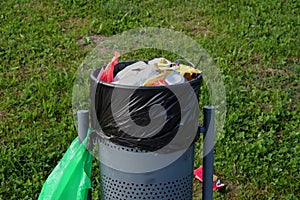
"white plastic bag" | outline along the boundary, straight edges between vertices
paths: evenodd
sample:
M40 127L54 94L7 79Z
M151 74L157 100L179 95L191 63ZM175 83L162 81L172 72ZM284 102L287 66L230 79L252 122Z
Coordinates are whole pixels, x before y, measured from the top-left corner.
M122 85L126 85L141 86L145 81L151 77L155 76L159 74L155 67L152 65L146 64L145 62L139 61L127 67L121 71L115 76L114 81L113 83Z

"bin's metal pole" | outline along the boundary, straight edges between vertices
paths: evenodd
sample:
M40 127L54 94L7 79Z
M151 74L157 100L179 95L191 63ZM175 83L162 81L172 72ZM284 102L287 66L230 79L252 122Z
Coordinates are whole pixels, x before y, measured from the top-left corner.
M82 141L86 138L88 129L89 127L89 111L87 110L79 110L77 111L78 123L78 133L79 143L81 144Z
M203 155L203 187L202 196L203 200L212 200L213 198L213 173L214 153L214 107L212 106L205 106L204 109L204 125L205 129L204 134Z
M78 135L79 143L80 145L85 138L86 138L89 126L89 111L87 110L79 110L77 111L78 125ZM91 191L91 187L88 191L87 198L87 200L91 200L92 198Z

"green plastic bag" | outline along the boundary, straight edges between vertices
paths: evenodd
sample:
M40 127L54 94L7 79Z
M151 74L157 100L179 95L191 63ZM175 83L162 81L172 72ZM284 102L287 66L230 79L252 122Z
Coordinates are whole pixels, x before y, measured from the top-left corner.
M91 188L91 180L90 180L92 168L92 156L90 152L86 150L87 137L80 145L77 137L72 143L63 157L58 164L51 173L44 184L41 192L38 199L41 200L86 200L87 198L89 188Z

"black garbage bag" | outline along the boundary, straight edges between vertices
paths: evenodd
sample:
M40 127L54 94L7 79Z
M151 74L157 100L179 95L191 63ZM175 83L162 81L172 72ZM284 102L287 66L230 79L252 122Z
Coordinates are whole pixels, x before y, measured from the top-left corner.
M90 87L92 128L98 133L99 137L107 139L114 143L127 147L136 148L149 151L156 151L163 148L165 152L175 151L186 147L186 142L194 141L198 125L199 115L198 99L200 87L202 82L202 77L200 74L191 81L182 84L167 86L139 86L141 87L122 85L118 85L97 80L100 68L91 72ZM126 67L135 62L120 62L115 67L114 75Z

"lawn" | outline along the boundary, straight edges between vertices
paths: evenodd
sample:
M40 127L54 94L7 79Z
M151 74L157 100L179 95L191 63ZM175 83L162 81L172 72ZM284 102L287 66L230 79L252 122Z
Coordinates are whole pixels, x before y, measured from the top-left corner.
M0 110L0 143L1 147L0 172L0 199L37 199L43 184L77 134L72 113L72 87L79 68L85 57L97 43L96 38L105 38L134 28L145 27L161 27L181 31L195 40L207 50L216 63L221 72L226 89L227 101L226 125L215 147L215 172L228 187L223 193L215 192L214 199L300 199L300 103L300 35L300 1L277 1L265 0L237 1L233 0L225 1L181 1L177 0L157 2L151 0L141 1L91 1L75 0L57 1L12 0L0 2L0 93L1 97ZM98 162L93 162L93 199L99 199L99 177ZM198 200L201 186L197 183L194 197ZM208 97L202 95L201 100L203 105L209 103ZM140 58L147 58L147 54L140 51ZM200 165L200 160L197 156L195 166Z

